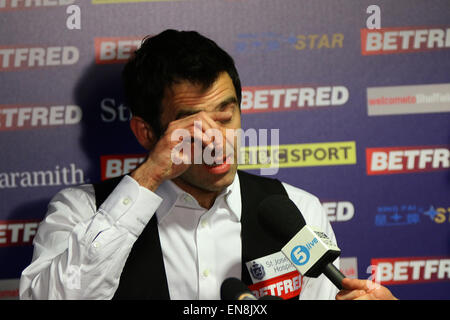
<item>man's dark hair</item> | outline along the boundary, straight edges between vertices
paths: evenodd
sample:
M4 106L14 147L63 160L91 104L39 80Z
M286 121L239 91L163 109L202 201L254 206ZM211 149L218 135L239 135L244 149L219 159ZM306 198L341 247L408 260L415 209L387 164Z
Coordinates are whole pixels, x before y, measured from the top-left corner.
M141 117L151 125L158 139L164 132L160 122L161 108L161 103L165 93L165 89L176 83L187 80L193 84L201 86L206 89L210 87L222 72L227 72L233 83L236 93L239 106L241 101L241 86L239 77L232 58L213 41L194 31L185 31L167 30L155 36L145 38L141 46L130 59L125 66L122 75L127 103L133 115Z

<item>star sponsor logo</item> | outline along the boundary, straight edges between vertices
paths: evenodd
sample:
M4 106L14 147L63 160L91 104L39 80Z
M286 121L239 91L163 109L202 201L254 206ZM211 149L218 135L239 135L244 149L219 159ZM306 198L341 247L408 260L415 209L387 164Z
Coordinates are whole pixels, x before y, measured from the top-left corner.
M257 33L241 33L237 35L237 38L234 43L235 52L246 54L258 52L272 52L287 48L299 51L310 50L327 50L341 48L343 47L344 38L344 34L340 33L325 33L297 34L293 32L288 34L284 34L273 32L261 32Z

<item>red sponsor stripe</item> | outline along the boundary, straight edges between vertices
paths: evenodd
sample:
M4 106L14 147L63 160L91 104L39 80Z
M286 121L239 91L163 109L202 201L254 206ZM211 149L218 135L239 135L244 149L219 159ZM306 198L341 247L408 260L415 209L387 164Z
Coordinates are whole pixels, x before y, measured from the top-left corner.
M13 289L11 290L0 290L0 299L11 298L18 297L19 295L19 289Z
M248 287L253 291L255 295L259 297L266 295L278 296L284 299L289 299L299 295L302 289L303 279L300 275L298 271L293 271L274 278L259 282ZM296 290L295 287L299 287Z

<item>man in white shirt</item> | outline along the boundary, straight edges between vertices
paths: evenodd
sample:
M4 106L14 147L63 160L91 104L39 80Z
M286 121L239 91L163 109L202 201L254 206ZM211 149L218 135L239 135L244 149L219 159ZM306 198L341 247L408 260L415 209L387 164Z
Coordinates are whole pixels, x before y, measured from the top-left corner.
M334 241L334 234L317 198L307 192L276 180L258 177L237 171L236 142L226 138L226 129L236 130L241 127L240 107L241 86L232 58L212 41L194 32L167 31L146 40L125 67L123 74L125 90L133 117L129 124L140 144L149 151L146 160L130 174L105 184L87 185L62 190L51 200L46 217L40 225L34 241L34 252L32 262L22 273L20 288L20 299L146 299L220 299L220 284L229 276L249 280L244 264L260 256L252 251L258 247L252 238L262 231L252 224L250 203L257 203L270 188L275 193L285 193L297 206L308 224L318 226ZM316 279L300 279L296 287L289 281L285 286L293 290L292 297L303 299L334 299L338 290L322 275ZM176 149L182 139L173 139L177 132L189 133L191 151L199 144L205 149L213 147L214 163L192 163L192 156L184 149ZM350 290L340 298L362 296ZM224 138L219 140L213 132L222 132ZM278 244L267 239L268 245L277 248Z

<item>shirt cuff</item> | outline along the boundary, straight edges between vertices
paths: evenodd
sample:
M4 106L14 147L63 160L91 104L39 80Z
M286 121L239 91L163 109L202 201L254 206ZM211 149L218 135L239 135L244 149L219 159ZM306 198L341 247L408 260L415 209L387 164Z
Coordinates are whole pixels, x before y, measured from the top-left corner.
M118 223L126 228L131 232L137 236L139 236L143 229L154 214L162 202L163 199L148 189L139 185L137 181L126 174L119 183L101 206L100 205L99 211L101 211L111 218L114 222Z

